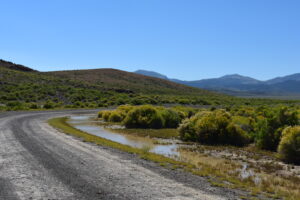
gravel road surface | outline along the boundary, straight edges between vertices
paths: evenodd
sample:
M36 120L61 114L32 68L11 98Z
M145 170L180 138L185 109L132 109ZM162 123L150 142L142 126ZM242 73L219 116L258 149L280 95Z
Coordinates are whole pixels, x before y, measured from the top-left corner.
M0 113L0 199L8 200L15 199L76 199L80 200L107 199L127 199L131 200L140 199L168 199L172 200L199 199L205 200L236 199L242 194L238 191L210 186L206 179L177 170L170 170L148 161L143 160L134 155L114 149L83 142L79 139L62 133L47 124L47 119L60 116L66 116L76 114L95 113L95 110L87 110L75 111L70 110L66 111L12 112Z

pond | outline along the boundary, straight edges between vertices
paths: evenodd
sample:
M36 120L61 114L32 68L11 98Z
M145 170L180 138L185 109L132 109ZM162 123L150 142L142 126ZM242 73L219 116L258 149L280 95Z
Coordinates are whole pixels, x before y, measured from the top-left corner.
M177 157L180 153L178 148L178 144L174 141L168 139L168 144L155 144L157 140L165 143L166 140L162 139L152 139L147 137L143 137L126 134L117 133L110 131L106 129L100 125L99 121L95 120L96 115L79 115L75 116L71 116L67 123L78 129L87 133L107 139L112 141L131 146L137 148L149 148L151 152L163 155L170 157Z

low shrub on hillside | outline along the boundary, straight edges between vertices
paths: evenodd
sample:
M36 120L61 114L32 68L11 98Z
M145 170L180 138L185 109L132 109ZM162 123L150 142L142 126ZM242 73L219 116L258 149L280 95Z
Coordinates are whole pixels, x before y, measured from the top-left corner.
M27 106L31 109L38 109L40 107L35 103L31 103Z
M43 107L46 109L51 109L55 107L55 104L51 101L47 101L44 105Z
M240 146L246 145L250 142L250 138L248 134L237 124L233 123L232 117L230 113L223 110L216 110L214 111L203 111L198 113L194 116L189 119L187 119L180 125L179 130L181 139L187 141L196 141L205 144L226 144Z
M300 126L296 126L294 127L289 127L285 128L282 134L282 138L279 145L278 150L279 153L282 160L283 160L290 163L300 164Z

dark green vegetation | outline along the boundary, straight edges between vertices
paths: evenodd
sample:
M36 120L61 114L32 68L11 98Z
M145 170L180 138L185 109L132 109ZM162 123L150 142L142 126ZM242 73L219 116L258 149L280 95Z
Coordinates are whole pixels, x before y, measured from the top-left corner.
M232 105L236 104L241 105L256 105L286 103L296 103L293 101L267 100L255 99L244 99L236 98L186 86L165 80L112 69L79 70L75 71L41 72L36 71L24 66L0 60L0 110L13 110L66 108L93 108L127 104L137 105L146 104L180 104L203 105Z

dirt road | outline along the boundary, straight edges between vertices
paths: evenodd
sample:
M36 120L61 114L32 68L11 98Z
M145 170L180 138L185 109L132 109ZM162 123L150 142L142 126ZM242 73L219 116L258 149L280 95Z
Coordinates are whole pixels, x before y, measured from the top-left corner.
M140 159L136 156L110 148L98 146L80 141L79 139L64 134L49 126L46 121L50 118L60 116L82 113L91 113L96 111L54 111L50 112L43 111L39 112L9 112L0 114L0 199L8 200L13 199L86 199L90 200L97 199L177 199L181 200L188 199L209 199L213 200L222 199L238 199L239 194L235 191L213 187L203 178L175 170L171 170L158 166L151 162Z

